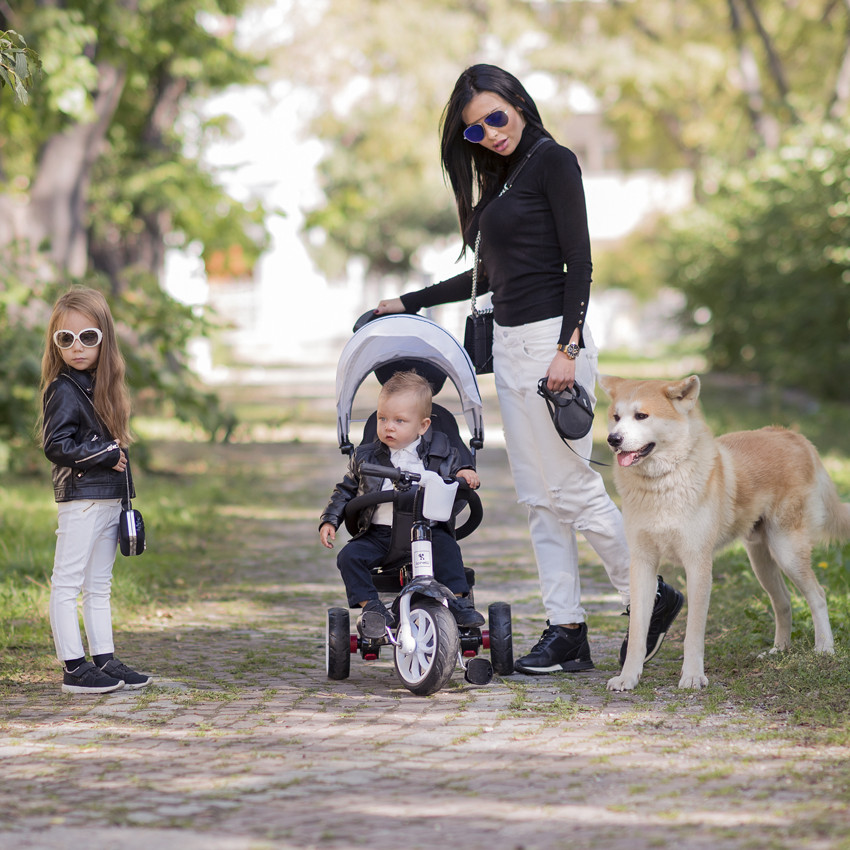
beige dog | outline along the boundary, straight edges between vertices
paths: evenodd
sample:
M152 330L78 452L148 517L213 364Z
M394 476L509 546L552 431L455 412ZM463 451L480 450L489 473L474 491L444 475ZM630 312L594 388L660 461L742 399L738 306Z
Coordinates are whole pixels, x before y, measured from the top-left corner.
M608 681L609 690L633 690L642 674L648 628L654 602L657 570L662 559L683 565L686 574L688 612L680 688L701 688L707 684L704 668L704 639L711 587L713 552L742 537L754 572L771 599L775 620L774 651L789 648L791 632L790 595L782 574L791 579L808 602L814 623L815 651L833 654L834 646L824 593L810 566L813 541L850 538L850 505L842 503L812 444L799 434L777 427L728 434L715 439L703 419L698 404L700 381L695 375L679 381L632 380L603 376L599 382L610 397L608 442L618 459L613 474L621 499L630 554L630 623L627 655L621 674Z

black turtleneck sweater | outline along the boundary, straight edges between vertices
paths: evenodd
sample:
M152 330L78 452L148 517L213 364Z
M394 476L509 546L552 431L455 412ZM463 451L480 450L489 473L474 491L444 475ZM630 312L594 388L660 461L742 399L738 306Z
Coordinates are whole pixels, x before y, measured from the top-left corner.
M475 211L469 243L474 246L476 222L481 231L478 293L491 291L496 324L503 326L516 326L560 316L563 320L558 342L567 344L576 328L583 330L590 288L592 268L584 192L577 157L568 149L551 141L542 144L528 161L508 191ZM454 277L401 297L406 310L410 312L444 303L470 299L472 279L471 269ZM508 174L513 171L540 136L533 128L527 126L517 148L509 157Z

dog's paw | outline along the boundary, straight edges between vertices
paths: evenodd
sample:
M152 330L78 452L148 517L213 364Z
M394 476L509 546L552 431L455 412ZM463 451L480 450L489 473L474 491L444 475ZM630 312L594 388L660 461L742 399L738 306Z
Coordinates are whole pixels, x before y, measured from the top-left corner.
M785 650L781 648L775 646L767 650L758 654L756 658L764 659L777 654L784 652Z
M624 691L634 689L639 682L640 676L627 676L622 674L612 678L607 682L607 689L611 691Z
M683 689L700 689L708 685L708 679L704 674L694 675L687 675L683 674L679 682L678 688Z

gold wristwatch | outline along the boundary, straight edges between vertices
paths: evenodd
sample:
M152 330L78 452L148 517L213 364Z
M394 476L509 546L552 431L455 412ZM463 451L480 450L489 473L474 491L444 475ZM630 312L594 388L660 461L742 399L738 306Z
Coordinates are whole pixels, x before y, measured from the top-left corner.
M556 345L557 350L563 352L569 359L574 360L577 358L580 352L580 348L578 344L573 342L566 344L562 344L560 343Z

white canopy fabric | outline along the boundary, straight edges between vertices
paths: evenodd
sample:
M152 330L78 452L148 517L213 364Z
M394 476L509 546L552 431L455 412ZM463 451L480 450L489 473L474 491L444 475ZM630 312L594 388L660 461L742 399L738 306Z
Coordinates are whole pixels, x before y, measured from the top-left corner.
M394 360L412 358L424 360L443 371L456 387L470 432L476 440L483 444L482 404L474 368L466 351L454 336L434 322L421 316L406 314L394 314L377 318L367 323L352 336L341 353L337 369L336 386L339 444L341 449L348 444L352 405L358 388L366 377L375 369Z

